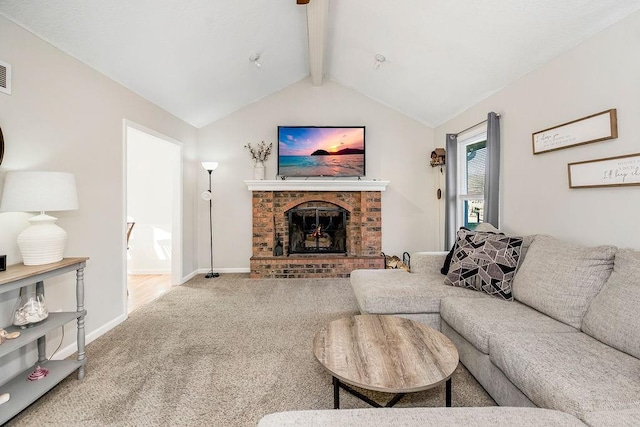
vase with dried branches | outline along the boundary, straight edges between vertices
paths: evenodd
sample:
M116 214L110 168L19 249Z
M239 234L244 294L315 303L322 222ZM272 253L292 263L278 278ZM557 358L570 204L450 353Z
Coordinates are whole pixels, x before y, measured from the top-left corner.
M254 147L249 143L245 145L255 163L254 168L254 180L265 180L265 167L264 163L268 158L271 153L273 143L266 144L263 140L255 147Z

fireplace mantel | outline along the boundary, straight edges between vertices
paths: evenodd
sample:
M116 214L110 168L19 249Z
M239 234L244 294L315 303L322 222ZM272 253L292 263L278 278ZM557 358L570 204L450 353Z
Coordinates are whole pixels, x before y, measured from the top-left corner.
M247 186L249 191L336 191L340 192L351 191L385 191L389 181L375 180L245 180L244 182Z

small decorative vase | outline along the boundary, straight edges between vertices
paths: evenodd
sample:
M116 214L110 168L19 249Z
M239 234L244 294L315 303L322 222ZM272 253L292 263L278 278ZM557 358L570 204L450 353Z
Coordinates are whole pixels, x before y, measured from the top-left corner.
M254 168L254 180L265 180L265 166L263 162L256 162Z

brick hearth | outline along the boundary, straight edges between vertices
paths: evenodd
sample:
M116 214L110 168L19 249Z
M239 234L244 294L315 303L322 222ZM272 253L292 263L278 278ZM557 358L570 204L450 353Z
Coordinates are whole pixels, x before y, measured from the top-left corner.
M320 277L348 277L353 269L372 268L384 268L384 260L381 255L381 191L308 191L292 190L254 191L252 196L253 218L253 255L250 260L251 278L297 278ZM349 212L347 219L347 254L298 254L287 256L289 243L287 211L295 207L325 206L329 204L340 206ZM276 235L278 233L284 246L284 256L273 256Z

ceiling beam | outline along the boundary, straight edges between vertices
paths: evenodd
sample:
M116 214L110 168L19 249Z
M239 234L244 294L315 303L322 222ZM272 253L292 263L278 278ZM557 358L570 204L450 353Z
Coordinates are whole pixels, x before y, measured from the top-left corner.
M320 86L322 83L324 72L325 47L328 23L328 18L329 0L315 0L307 4L308 35L309 47L309 59L311 80L314 86Z

